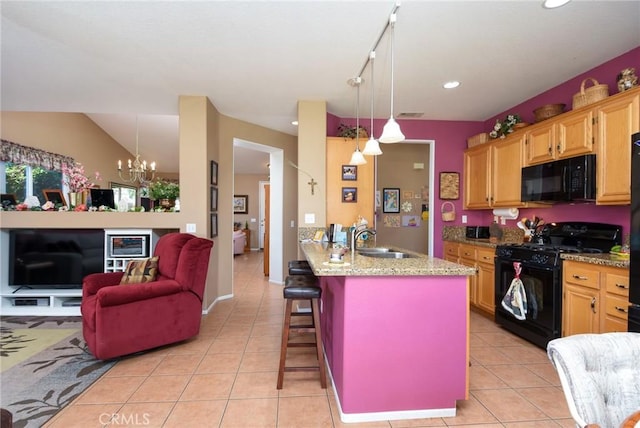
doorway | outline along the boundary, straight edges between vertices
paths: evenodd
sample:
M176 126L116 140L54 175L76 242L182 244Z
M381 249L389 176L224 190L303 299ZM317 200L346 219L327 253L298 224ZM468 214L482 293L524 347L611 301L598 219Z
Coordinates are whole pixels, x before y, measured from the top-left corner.
M272 239L268 240L267 247L264 251L269 253L268 264L268 271L265 267L265 272L268 272L269 282L281 284L284 282L283 266L283 252L284 228L283 198L284 152L282 149L236 138L234 138L234 152L237 147L267 153L269 154L269 182L271 190L269 197L269 210L268 214L269 222L269 233ZM259 240L262 233L257 233ZM236 168L234 164L234 175Z
M401 143L381 146L384 154L376 159L376 190L380 192L379 201L384 197L384 188L392 193L397 192L399 203L396 210L385 212L381 206L376 206L377 216L376 220L377 240L391 245L395 245L421 253L433 255L434 233L434 219L433 210L434 196L435 142L431 140L406 140Z

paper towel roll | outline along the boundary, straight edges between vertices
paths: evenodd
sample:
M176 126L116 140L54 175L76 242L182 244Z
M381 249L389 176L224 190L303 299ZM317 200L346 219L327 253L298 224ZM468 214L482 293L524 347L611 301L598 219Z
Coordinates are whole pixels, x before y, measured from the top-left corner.
M496 216L502 217L506 219L517 219L519 214L519 212L518 208L503 208L501 209L494 209L493 211L493 215Z

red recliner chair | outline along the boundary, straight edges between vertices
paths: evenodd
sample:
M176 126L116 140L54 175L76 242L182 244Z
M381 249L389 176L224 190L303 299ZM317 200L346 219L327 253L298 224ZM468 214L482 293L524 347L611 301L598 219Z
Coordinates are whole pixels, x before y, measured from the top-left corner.
M156 281L137 284L119 285L124 272L98 273L84 277L81 310L83 320L83 336L92 354L99 359L104 360L145 350L188 339L199 334L202 311L202 304L212 241L184 233L170 233L159 238L154 254L159 258Z

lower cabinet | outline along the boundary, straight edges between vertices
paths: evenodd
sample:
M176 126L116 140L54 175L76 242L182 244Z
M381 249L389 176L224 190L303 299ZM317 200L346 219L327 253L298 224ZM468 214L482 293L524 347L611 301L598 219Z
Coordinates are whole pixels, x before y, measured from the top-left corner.
M482 247L477 249L477 305L485 311L493 315L495 312L495 266L494 262L495 252L494 248L486 248Z
M592 264L567 260L563 264L563 283L562 336L586 333L600 333L616 331L627 331L627 319L629 280L627 269Z
M494 263L495 249L493 248L445 241L443 249L443 258L446 260L475 268L477 273L469 278L469 295L471 306L481 309L485 312L493 315L495 312L495 296L494 277L495 267Z

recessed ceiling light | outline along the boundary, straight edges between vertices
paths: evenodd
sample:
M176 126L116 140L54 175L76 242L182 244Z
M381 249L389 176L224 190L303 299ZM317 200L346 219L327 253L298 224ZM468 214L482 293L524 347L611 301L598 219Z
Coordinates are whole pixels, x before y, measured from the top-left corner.
M297 120L295 120L291 122L292 125L297 126L299 125L297 124L299 124Z
M572 0L544 0L542 5L544 8L551 9L560 7L566 4Z
M444 83L443 87L446 89L452 89L457 87L461 84L460 83L459 81L450 81L445 83Z

